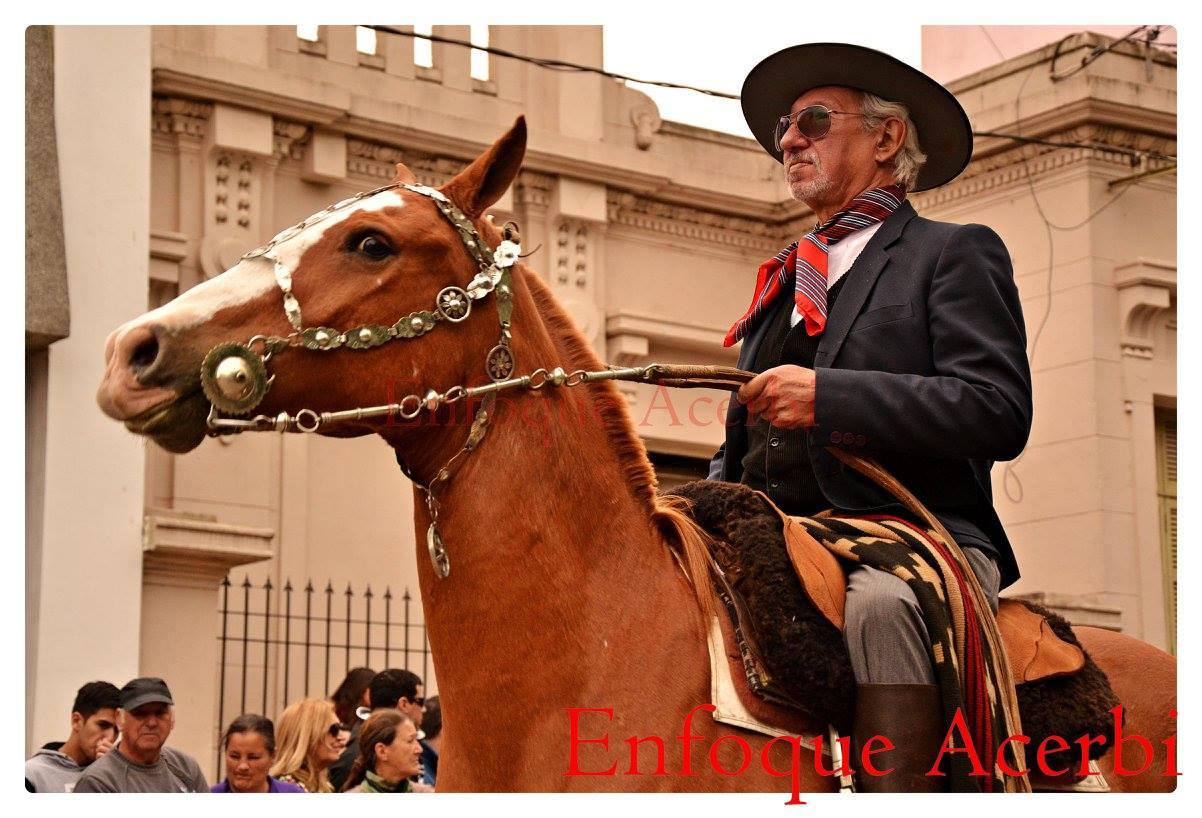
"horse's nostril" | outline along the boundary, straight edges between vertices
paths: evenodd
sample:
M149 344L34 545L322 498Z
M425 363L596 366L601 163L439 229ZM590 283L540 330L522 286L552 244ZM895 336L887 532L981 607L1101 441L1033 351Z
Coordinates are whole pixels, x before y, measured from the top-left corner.
M157 359L159 352L159 344L157 338L152 334L135 347L129 359L130 366L136 371L142 371L151 365Z

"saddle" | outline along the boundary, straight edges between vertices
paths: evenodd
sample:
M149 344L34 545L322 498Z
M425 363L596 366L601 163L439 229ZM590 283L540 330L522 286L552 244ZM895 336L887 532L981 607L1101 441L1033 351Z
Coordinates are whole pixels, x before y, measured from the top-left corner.
M691 501L694 520L710 535L711 573L717 594L730 617L713 637L731 667L715 667L729 692L739 691L739 703L726 706L742 719L742 726L779 734L797 729L798 712L847 734L853 716L855 683L843 634L846 573L841 560L809 534L800 523L777 509L764 495L743 485L699 480L680 487L671 493ZM1082 735L1106 737L1105 743L1090 745L1090 758L1101 757L1113 741L1113 725L1109 710L1119 703L1103 671L1088 656L1064 619L1036 604L1005 598L999 604L997 622L1016 691L1024 735L1030 736L1028 766L1034 768L1034 753L1045 736L1058 735L1070 742Z

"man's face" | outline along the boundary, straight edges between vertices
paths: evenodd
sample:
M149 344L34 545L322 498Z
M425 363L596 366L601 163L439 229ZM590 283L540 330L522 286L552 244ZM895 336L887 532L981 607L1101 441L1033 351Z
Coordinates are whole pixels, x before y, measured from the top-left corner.
M121 725L123 746L127 745L141 754L153 754L158 752L165 743L173 728L174 722L173 706L159 702L153 702L138 707L131 711L122 711Z
M798 97L788 113L794 113L812 105L822 105L834 112L847 112L832 114L829 133L816 139L810 139L801 134L794 123L781 140L786 177L793 198L814 206L828 203L841 204L864 189L862 184L872 178L878 167L874 154L877 139L875 133L865 131L859 114L860 92L850 88L831 86L813 89Z
M399 700L397 708L411 719L416 728L420 728L425 710L424 703L424 690L422 685L417 685L415 697L416 701L403 697Z
M79 712L72 713L72 730L77 733L80 749L90 762L108 750L117 739L117 710L113 708L102 708L85 719Z

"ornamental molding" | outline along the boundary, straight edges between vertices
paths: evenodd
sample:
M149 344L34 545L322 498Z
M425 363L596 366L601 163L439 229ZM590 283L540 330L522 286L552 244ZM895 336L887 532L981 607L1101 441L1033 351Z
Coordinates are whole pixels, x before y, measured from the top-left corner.
M1086 162L1112 166L1116 171L1130 173L1134 167L1131 155L1103 148L1055 148L1048 146L1025 145L974 161L964 173L951 183L927 192L915 194L910 197L916 209L938 206L1030 180ZM1152 160L1148 166L1149 171L1170 165L1173 160ZM1174 141L1169 148L1175 149Z
M1115 267L1115 283L1118 293L1121 328L1121 351L1123 356L1147 360L1155 357L1154 334L1158 326L1170 321L1175 327L1177 266L1168 263L1141 258Z
M143 579L148 584L211 588L215 589L231 568L270 559L274 556L271 544L276 532L272 529L219 523L209 516L191 515L169 511L152 511L143 518Z
M273 145L275 157L279 159L290 159L299 160L303 158L305 145L310 141L312 133L311 127L303 123L277 118L273 120Z
M515 185L514 200L516 204L527 206L549 207L553 193L556 189L557 177L547 174L527 170L523 170L519 175Z
M347 172L387 183L396 177L396 164L404 163L416 176L420 184L435 187L443 185L468 165L465 161L407 149L380 142L347 137Z
M722 344L727 331L726 327L708 325L676 318L633 310L617 309L609 312L606 317L606 335L610 345L609 351L612 358L616 348L626 353L631 364L645 363L652 344L675 350L694 352L732 361L737 357L737 350L723 348Z
M175 135L179 134L201 138L205 136L208 121L212 114L214 105L210 103L170 97L155 97L152 101L152 125L154 132Z
M764 221L668 203L626 191L610 189L607 194L608 219L610 224L667 234L681 238L760 252L777 250L782 232L781 227Z

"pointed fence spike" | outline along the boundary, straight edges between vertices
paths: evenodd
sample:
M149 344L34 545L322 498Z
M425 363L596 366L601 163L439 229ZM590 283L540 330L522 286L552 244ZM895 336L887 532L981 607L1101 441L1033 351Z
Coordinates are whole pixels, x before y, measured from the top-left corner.
M241 586L241 587L245 588L249 588L253 587L249 579L248 575L244 577L244 581Z
M273 585L269 577L268 577L264 584L263 588L270 590L273 588Z
M383 598L389 600L393 598L391 593L390 586L386 586L386 589Z
M333 594L334 590L332 584L332 580L328 580L325 592L327 594Z
M310 578L306 584L305 591L309 593L313 593L315 589Z
M293 588L289 577L286 581L283 590L287 592L292 592Z
M370 584L368 584L364 593L365 598L373 598L373 593L372 593Z
M353 592L350 583L348 582L344 595L348 596L353 596Z

